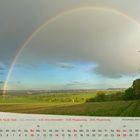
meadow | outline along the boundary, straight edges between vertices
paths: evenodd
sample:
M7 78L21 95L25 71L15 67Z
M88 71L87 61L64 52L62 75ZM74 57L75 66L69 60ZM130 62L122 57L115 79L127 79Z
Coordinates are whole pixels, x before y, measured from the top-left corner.
M140 115L140 100L119 101L115 101L95 102L86 102L87 99L93 98L95 97L97 93L96 91L92 92L70 93L47 93L32 95L21 95L23 94L17 95L12 95L0 96L0 111L3 112L25 113L30 114L43 114L64 115L71 115L90 116L114 116L135 117L139 117ZM106 90L107 94L113 94L117 92L115 91L107 91Z

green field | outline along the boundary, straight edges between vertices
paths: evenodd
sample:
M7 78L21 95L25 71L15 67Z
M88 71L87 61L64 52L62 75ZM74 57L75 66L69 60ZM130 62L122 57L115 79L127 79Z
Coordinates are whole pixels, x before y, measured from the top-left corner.
M35 114L48 114L67 115L71 115L92 116L124 116L129 117L127 116L134 117L139 117L140 115L140 100L126 101L116 101L96 102L85 102L87 98L95 97L96 93L94 92L92 93L79 93L55 94L57 93L51 94L33 95L23 96L19 95L21 96L12 95L4 97L0 96L0 111L3 112L27 113L30 114L30 113Z

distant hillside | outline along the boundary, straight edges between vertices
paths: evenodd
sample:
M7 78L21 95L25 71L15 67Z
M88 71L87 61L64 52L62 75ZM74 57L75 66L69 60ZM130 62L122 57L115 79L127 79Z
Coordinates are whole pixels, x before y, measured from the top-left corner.
M126 90L126 88L109 88L106 90Z

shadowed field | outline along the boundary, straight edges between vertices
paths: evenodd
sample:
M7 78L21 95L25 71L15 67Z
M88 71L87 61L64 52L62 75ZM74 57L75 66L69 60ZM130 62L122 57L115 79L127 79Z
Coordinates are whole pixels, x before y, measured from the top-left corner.
M134 100L126 101L122 100L114 101L94 102L86 102L86 100L91 98L95 98L98 93L95 91L91 91L93 92L71 93L47 93L30 95L24 94L17 94L2 96L0 96L0 112L8 112L34 114L51 114L56 115L54 114L61 115L72 115L91 116L125 116L127 117L140 116L140 100ZM112 95L116 93L116 91L105 91L107 95Z
M5 112L27 113L40 114L48 114L67 115L73 115L92 116L140 116L140 100L136 100L138 101L122 101L104 102L86 103L58 103L25 103L18 103L0 104L0 111Z

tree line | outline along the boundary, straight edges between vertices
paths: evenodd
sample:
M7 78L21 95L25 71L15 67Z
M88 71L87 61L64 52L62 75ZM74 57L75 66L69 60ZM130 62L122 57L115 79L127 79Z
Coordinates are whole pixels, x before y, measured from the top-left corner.
M97 102L112 101L127 100L135 100L140 99L140 79L138 79L134 80L134 81L131 87L130 87L124 91L116 91L116 93L112 94L107 94L106 91L98 91L96 96L94 98L90 98L85 101L90 102Z

